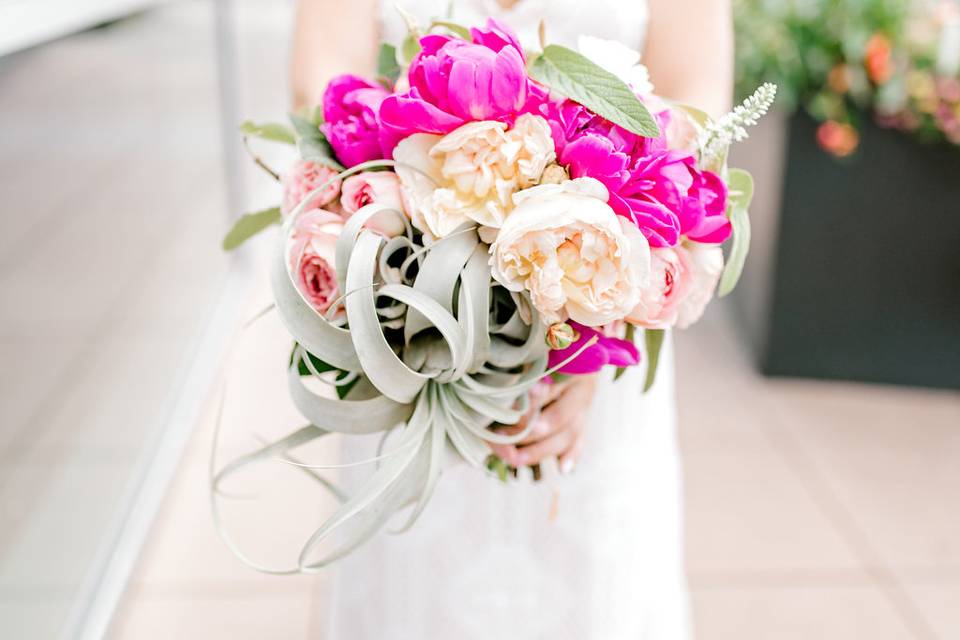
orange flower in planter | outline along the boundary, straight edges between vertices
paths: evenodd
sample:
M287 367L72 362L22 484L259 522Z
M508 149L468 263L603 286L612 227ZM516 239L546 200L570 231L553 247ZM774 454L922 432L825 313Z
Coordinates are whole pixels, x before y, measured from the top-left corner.
M856 130L851 125L830 120L823 123L819 126L816 135L818 144L827 152L837 157L847 157L855 151L859 143L859 136Z
M864 64L871 81L879 86L885 83L892 77L894 69L891 44L888 38L882 34L877 33L870 37L865 48Z

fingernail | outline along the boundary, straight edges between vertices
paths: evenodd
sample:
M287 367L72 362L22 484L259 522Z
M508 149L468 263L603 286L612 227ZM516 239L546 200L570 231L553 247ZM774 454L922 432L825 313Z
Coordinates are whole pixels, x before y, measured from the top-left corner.
M575 461L571 458L566 458L561 463L560 470L561 474L566 475L570 474L573 470L575 466Z

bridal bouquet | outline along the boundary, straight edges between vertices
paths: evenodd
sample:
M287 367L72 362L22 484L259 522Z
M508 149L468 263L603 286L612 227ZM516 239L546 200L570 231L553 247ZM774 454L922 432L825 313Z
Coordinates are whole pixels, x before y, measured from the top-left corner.
M407 522L411 525L428 501L448 450L474 466L504 472L504 464L491 457L489 444L523 441L531 427L511 436L490 427L517 424L530 407L530 390L554 376L591 374L609 366L621 370L641 363L640 332L645 346L648 388L653 383L663 331L695 323L718 288L721 296L732 290L743 265L749 238L747 208L753 188L748 173L726 167L727 149L767 110L776 89L767 84L726 117L715 121L693 108L672 105L654 96L638 54L616 43L584 38L578 52L554 44L526 53L509 27L492 20L479 29L438 21L422 32L415 24L400 50L383 45L377 80L345 75L330 80L319 108L292 116L292 126L244 123L244 135L295 144L299 157L280 178L284 193L279 207L243 217L224 241L228 250L274 222L282 227L271 274L276 308L295 342L290 358L289 387L293 401L309 425L229 465L214 476L214 488L242 466L269 457L291 460L290 450L328 434L385 434L373 471L358 492L342 498L342 506L309 538L293 571L314 570L359 546L401 508L415 504ZM320 541L339 529L339 544L323 558L315 559ZM731 239L726 262L720 245ZM323 467L296 462L311 472Z

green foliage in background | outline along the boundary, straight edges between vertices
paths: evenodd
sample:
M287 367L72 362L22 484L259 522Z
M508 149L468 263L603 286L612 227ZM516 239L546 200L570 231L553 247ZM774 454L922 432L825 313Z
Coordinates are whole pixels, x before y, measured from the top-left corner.
M910 132L925 140L946 140L960 145L960 87L952 47L946 41L956 29L960 13L955 2L888 0L734 0L737 50L737 94L745 96L763 81L775 82L779 87L778 106L790 110L803 107L813 118L829 124L817 135L822 147L838 156L846 155L856 148L859 127L865 117L878 116L880 124Z

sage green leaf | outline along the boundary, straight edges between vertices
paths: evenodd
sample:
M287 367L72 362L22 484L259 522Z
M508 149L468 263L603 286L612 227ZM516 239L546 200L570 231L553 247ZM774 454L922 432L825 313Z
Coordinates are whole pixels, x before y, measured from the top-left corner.
M239 218L231 229L223 239L222 246L225 251L231 251L239 247L247 240L270 226L281 222L281 213L279 207L274 207L260 211L246 214Z
M501 458L491 455L486 467L491 471L495 473L498 478L501 482L507 482L509 470L507 465Z
M401 67L397 60L397 51L396 47L388 43L382 43L378 54L377 73L378 77L388 82L390 87L395 84L401 72Z
M644 333L647 361L648 359L646 377L643 389L644 393L650 390L654 384L659 363L660 354L665 336L665 330L659 329L645 329Z
M435 20L431 23L429 31L436 27L440 27L445 29L459 37L466 40L471 40L470 30L466 27L457 23L447 20Z
M718 296L722 298L733 291L741 275L749 249L751 232L748 210L753 194L754 187L752 177L748 172L738 169L730 169L728 176L729 198L728 208L732 229L732 245L719 283Z
M532 78L561 94L577 102L610 121L633 133L646 137L656 137L660 135L659 127L653 117L640 100L626 84L616 76L597 65L581 54L560 45L548 45L540 56L535 59L530 66L529 73Z
M293 131L288 127L282 124L276 123L266 123L258 124L248 120L241 123L239 129L245 135L282 143L291 144L295 144L295 136Z
M296 111L296 115L304 119L315 126L319 127L324 122L323 109L322 105L316 105L312 106L304 106Z
M684 112L701 128L706 128L711 121L711 117L705 112L692 106L679 104L681 105L675 105L676 108Z
M343 167L336 159L332 148L317 124L297 114L290 114L289 116L296 133L296 142L298 150L303 160L321 163L341 171Z

